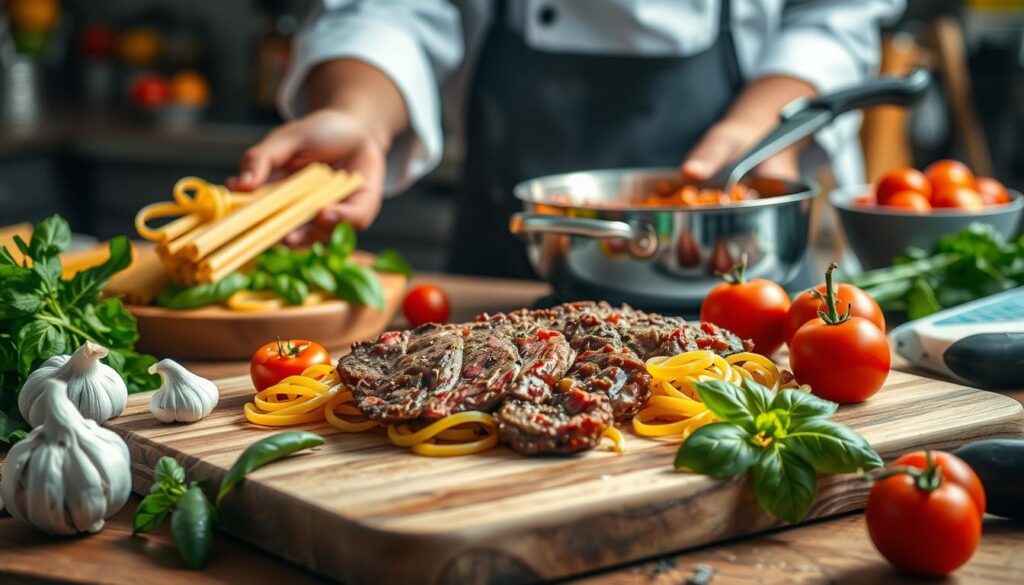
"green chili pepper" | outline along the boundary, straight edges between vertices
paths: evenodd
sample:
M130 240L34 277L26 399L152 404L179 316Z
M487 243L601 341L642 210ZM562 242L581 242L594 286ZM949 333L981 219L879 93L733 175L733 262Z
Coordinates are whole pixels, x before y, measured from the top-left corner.
M249 446L239 457L224 477L219 489L216 500L218 506L223 498L240 481L249 473L267 464L299 451L321 445L325 442L322 437L314 433L303 431L287 431L263 439Z
M211 507L204 493L198 485L193 484L177 502L171 516L171 530L174 541L183 559L188 566L194 569L200 569L206 562L209 554L213 536L213 516Z

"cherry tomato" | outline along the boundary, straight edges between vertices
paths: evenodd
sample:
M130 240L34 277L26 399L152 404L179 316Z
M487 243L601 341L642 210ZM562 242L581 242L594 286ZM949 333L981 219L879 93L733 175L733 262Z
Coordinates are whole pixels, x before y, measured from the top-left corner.
M294 339L285 341L278 340L265 344L253 355L250 366L251 379L257 391L262 390L279 382L288 376L301 374L308 367L319 364L331 364L331 358L327 351L320 345L309 340Z
M138 77L134 83L132 91L132 97L133 101L137 106L145 108L155 108L163 105L168 102L171 96L171 91L168 82L161 76L154 74L147 74Z
M448 320L450 312L450 304L447 296L442 289L432 284L421 284L412 288L407 294L403 302L403 311L410 324L414 327L431 322L443 323Z
M995 205L1004 204L1010 202L1011 198L1007 189L1001 182L993 178L987 177L976 177L974 187L981 197L985 205Z
M968 561L976 550L981 536L982 516L967 490L952 481L933 475L933 469L917 474L899 473L876 481L870 492L865 512L865 517L870 537L878 551L891 563L899 569L920 575L935 576L947 575Z
M927 214L933 209L928 199L920 193L913 191L905 190L897 193L888 198L884 206L903 209L914 213Z
M730 330L745 339L752 339L755 352L768 356L779 350L784 341L784 325L791 302L785 290L777 283L764 279L745 280L746 254L731 274L724 277L725 281L712 289L701 305L700 319Z
M952 208L970 211L977 211L983 209L985 205L980 195L972 187L954 186L944 186L936 190L932 202L933 206L937 208Z
M839 313L845 312L847 307L850 307L851 315L867 319L883 332L885 331L885 320L882 310L872 297L862 290L849 284L839 284L835 289ZM786 342L790 343L797 330L804 324L818 317L818 310L826 310L824 303L809 290L801 294L794 300L786 318L785 331ZM826 286L823 282L814 288L822 294L826 293Z
M958 457L950 453L941 451L932 451L931 454L934 465L940 468L943 480L958 485L966 490L977 507L980 515L984 515L986 507L986 495L980 479L969 465ZM918 468L923 470L927 468L927 455L925 451L915 451L901 456L892 465Z
M879 182L876 188L876 198L879 205L887 205L890 198L903 191L911 191L919 193L927 199L932 195L932 186L924 174L914 168L898 168L886 174Z
M924 173L931 185L933 198L939 189L955 186L968 187L973 188L974 182L974 175L967 166L960 162L955 160L946 159L933 163L926 168Z
M818 317L802 325L790 341L790 362L794 376L799 383L809 385L813 394L841 404L861 403L876 393L886 380L890 369L890 349L885 333L870 321L861 317L846 315L838 310L832 280L832 272L837 266L833 263L826 272L826 318Z

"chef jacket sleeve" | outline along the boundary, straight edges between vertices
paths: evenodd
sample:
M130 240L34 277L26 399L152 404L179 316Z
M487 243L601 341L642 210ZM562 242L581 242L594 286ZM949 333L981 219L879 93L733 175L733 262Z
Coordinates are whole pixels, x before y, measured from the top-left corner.
M379 69L393 81L403 96L410 123L409 129L395 139L388 155L385 190L388 194L400 191L437 165L442 156L443 142L439 88L447 76L457 68L463 57L462 32L458 10L446 0L322 0L296 36L292 65L283 82L278 96L279 108L286 119L301 116L308 108L304 92L304 82L311 69L321 62L342 58L361 60Z
M895 19L901 14L904 6L904 0L787 0L781 15L777 34L771 36L753 76L784 75L801 79L813 85L819 93L826 93L864 80L877 70L880 53L879 28L881 24ZM850 143L856 144L856 133L859 126L859 114L853 113L840 117L832 126L816 134L816 142L830 158Z

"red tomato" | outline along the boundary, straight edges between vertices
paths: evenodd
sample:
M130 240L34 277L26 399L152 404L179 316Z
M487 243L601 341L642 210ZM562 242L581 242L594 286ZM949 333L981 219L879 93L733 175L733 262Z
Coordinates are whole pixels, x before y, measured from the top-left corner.
M250 375L256 390L262 390L279 382L288 376L301 374L308 367L319 364L331 364L331 359L328 353L321 345L307 340L297 339L283 341L279 340L265 344L253 355L250 366Z
M422 284L412 288L407 294L403 302L403 311L410 324L414 327L431 322L443 323L448 320L450 312L450 304L447 296L442 289L432 284Z
M946 159L933 163L926 168L924 173L931 185L933 197L941 189L953 186L969 187L973 188L974 182L974 175L968 167L959 161Z
M890 348L885 334L873 323L861 317L852 317L844 322L837 324L830 324L817 317L800 328L790 342L790 362L794 376L799 383L810 385L812 393L822 398L842 404L849 404L863 402L875 394L884 384L890 369Z
M849 305L851 311L851 315L864 318L871 322L884 333L885 327L884 314L876 302L866 293L862 290L849 284L840 284L835 288L839 313L844 313ZM809 289L798 296L793 302L786 319L785 330L786 343L790 343L797 330L804 324L818 317L817 311L826 309L823 303ZM819 285L814 288L824 294L826 287L824 283Z
M925 175L916 169L910 168L898 168L886 174L879 182L876 188L876 198L879 205L887 205L890 198L903 191L911 191L919 193L927 199L931 197L932 187Z
M967 490L954 482L943 479L938 481L938 486L922 484L918 478L906 473L899 473L874 482L864 513L870 537L878 551L891 563L899 569L920 575L935 576L947 575L968 561L976 550L981 536L982 516Z
M784 341L784 325L791 302L785 290L777 283L764 279L745 280L746 256L725 281L712 289L701 305L700 319L730 330L745 339L751 339L754 344L754 350L763 355L770 356L780 349Z
M980 479L969 465L961 459L950 453L941 451L931 451L933 463L941 469L941 475L945 481L956 484L966 490L977 507L980 516L985 513L986 505L986 495ZM917 468L923 470L927 468L927 455L925 451L918 451L905 454L897 459L892 466L905 466Z
M945 186L936 190L932 202L935 208L952 208L970 211L977 211L983 209L985 205L980 195L972 187L954 186Z
M132 97L133 101L137 106L145 108L155 108L164 105L169 101L171 94L170 86L166 80L161 76L154 74L146 74L137 78L133 86L132 93Z
M1010 202L1011 198L1007 189L1003 184L994 178L986 177L976 177L974 187L981 197L985 205L995 205L1004 204Z
M927 214L933 209L928 199L920 193L913 191L906 190L897 193L891 196L885 204L885 206L898 208L916 213Z

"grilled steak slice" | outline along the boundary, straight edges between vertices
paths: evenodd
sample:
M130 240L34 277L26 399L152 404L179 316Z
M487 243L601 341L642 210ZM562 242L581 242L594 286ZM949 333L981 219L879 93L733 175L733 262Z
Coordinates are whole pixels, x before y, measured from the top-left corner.
M520 369L508 390L508 395L512 398L538 403L547 402L550 398L554 384L559 381L572 364L576 355L563 335L556 331L540 328L536 328L526 334L518 336L514 341L522 361Z
M490 411L497 407L520 369L519 355L515 345L501 333L485 328L461 328L457 331L463 336L463 348L462 366L458 382L452 390L439 389L428 403L421 417L428 420L436 420L454 413L472 410Z
M702 322L697 327L686 325L675 330L665 337L656 355L670 356L686 351L709 350L723 357L745 351L750 351L754 348L751 340L742 340L733 333L708 322Z
M609 344L599 349L586 351L579 354L575 362L558 385L559 392L564 392L570 389L581 389L589 393L603 394L607 398L616 421L626 420L636 414L650 396L649 386L651 379L643 362L628 348L615 348Z
M547 453L571 453L592 448L598 444L604 431L613 424L613 416L607 397L601 394L587 392L578 386L567 391L554 393L551 403L540 404L519 400L508 400L497 413L499 439L520 453L528 455Z
M355 392L370 394L376 392L377 387L391 372L396 361L404 355L412 332L408 331L392 331L381 334L376 340L354 343L350 353L339 360L337 370L341 380Z
M403 353L395 349L388 333L382 335L375 344L367 344L368 349L354 348L353 352L339 360L338 370L341 380L351 386L357 407L371 419L388 423L421 418L437 395L444 395L456 387L463 365L464 340L460 331L449 327L433 325L419 328L410 334ZM357 364L366 353L373 356L374 369ZM362 375L370 371L380 371L381 377L370 379ZM393 356L390 361L380 360L379 355Z

